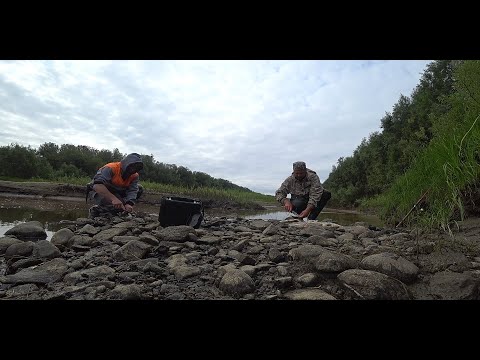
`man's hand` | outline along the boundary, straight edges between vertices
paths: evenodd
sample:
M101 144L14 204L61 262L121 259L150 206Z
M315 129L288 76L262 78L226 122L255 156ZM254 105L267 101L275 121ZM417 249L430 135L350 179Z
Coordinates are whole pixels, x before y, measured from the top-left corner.
M125 210L130 213L131 212L133 211L133 206L129 204L125 204Z
M285 211L291 212L293 208L293 206L289 199L286 199L284 203L284 208L287 210Z
M120 199L119 199L108 190L105 185L101 184L94 184L93 188L95 192L96 192L102 196L106 199L109 200L115 209L120 209L125 210L125 207Z
M303 211L299 214L299 217L303 219L304 218L309 216L310 212L310 211L305 210Z
M119 209L126 210L126 208L123 204L118 198L114 196L114 198L110 201L112 201L112 205L113 205L115 209Z
M303 219L303 218L308 217L313 209L313 206L309 205L307 205L306 209L299 214L299 217Z

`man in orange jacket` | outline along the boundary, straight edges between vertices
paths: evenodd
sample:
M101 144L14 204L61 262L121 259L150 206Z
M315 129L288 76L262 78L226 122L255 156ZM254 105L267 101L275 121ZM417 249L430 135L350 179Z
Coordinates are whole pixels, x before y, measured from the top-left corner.
M87 187L94 192L90 195L94 200L96 205L89 209L89 217L93 218L103 213L116 214L125 211L131 213L136 202L143 192L143 188L139 183L139 176L138 171L143 170L143 163L140 155L136 153L130 153L119 162L109 163L100 168Z

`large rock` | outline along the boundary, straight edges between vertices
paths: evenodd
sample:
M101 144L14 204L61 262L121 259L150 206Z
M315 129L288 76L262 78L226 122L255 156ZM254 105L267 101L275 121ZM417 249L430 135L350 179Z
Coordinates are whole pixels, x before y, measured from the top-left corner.
M83 270L73 272L66 275L63 281L68 284L75 284L78 282L88 280L86 281L101 280L106 279L115 273L115 270L105 265L99 266Z
M30 221L17 225L5 232L5 235L12 235L22 240L29 240L33 241L46 239L47 234L42 224L38 221Z
M228 269L221 279L219 286L220 290L229 295L236 297L240 297L246 294L253 292L255 288L255 285L251 277L241 270L237 269Z
M165 241L180 242L185 242L191 239L190 238L189 233L196 236L196 232L193 227L184 225L178 226L170 226L163 229L158 232L158 238Z
M49 241L45 240L41 240L36 243L35 244L33 251L33 255L34 257L51 259L57 257L61 256L61 253L59 249L53 244Z
M58 247L59 249L63 249L69 247L73 244L73 241L71 240L74 235L73 231L67 228L63 228L58 231L52 236L51 243Z
M419 270L417 266L404 258L393 253L385 252L368 256L363 259L360 264L363 269L379 272L398 279L403 282L410 283L414 281L417 277Z
M474 277L470 274L466 273L444 272L438 272L430 279L430 292L435 298L445 300L476 300L480 299L480 290L479 292L480 279Z
M34 247L34 243L31 241L26 241L24 242L11 244L7 249L5 253L5 258L8 259L17 257L21 258L22 257L28 257L32 254Z
M136 240L132 240L117 250L113 251L113 258L118 261L125 261L138 260L143 258L147 253L151 247L151 246L140 241Z
M346 287L354 292L359 298L367 300L410 300L410 294L405 284L398 280L381 273L368 270L352 269L341 272L337 277L343 284Z
M24 241L15 238L9 237L3 237L1 238L0 239L0 255L4 254L9 246L14 244L21 243Z
M30 283L37 284L44 284L53 283L62 279L68 269L67 263L64 259L56 258L33 268L22 269L16 274L4 276L0 281L5 283L26 284Z

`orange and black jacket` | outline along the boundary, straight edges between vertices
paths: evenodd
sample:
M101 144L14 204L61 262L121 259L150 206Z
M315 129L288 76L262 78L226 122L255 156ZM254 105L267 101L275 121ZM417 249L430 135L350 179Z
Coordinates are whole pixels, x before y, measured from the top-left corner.
M137 198L139 174L136 172L132 174L127 174L126 170L129 165L135 163L142 162L140 155L133 153L128 155L119 162L108 163L99 169L93 179L93 184L104 184L111 193L122 199L124 203L128 203L135 204L136 196Z

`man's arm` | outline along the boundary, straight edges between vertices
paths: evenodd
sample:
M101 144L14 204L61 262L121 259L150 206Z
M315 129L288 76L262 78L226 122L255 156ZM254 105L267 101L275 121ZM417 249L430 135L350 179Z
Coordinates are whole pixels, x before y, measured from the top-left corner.
M127 188L126 193L125 200L126 204L125 206L127 210L127 211L131 212L133 210L133 206L136 204L136 200L139 188L138 185L138 178L134 180L133 180L129 187Z
M313 174L310 179L311 185L310 189L308 205L311 205L312 209L316 207L317 203L319 202L324 190L319 178L317 174Z
M110 201L115 208L125 210L125 207L121 200L111 193L104 184L94 184L93 187L94 191L96 192L107 200Z
M317 174L313 174L310 176L311 188L310 186L309 199L306 209L298 215L302 218L308 217L315 207L320 199L323 192L323 187Z
M287 195L289 192L289 185L288 187L289 181L289 177L282 182L282 183L280 187L275 193L275 197L277 201L283 204L285 203L283 202L287 199Z
M290 191L290 177L286 179L285 179L278 190L276 191L275 196L276 200L280 202L285 208L288 212L291 212L293 207L290 201L287 197L287 195Z
M109 167L105 167L98 170L93 178L93 183L96 184L106 184L111 183L112 178L113 176L113 172L111 168Z
M93 190L103 197L108 201L110 201L115 208L125 210L125 207L121 200L120 200L114 195L109 191L106 185L110 183L112 179L113 173L112 169L109 167L105 167L98 170L93 179Z

